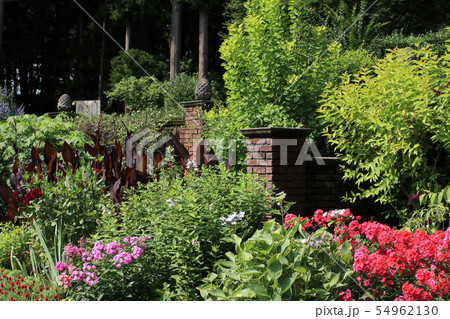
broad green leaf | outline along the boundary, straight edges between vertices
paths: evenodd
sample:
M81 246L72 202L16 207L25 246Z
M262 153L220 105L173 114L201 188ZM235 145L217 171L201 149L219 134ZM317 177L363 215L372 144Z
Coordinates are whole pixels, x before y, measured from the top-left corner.
M268 267L267 271L270 278L274 281L279 278L282 274L282 265L278 259L277 260L277 256L273 256L269 261Z
M298 272L298 273L302 274L307 272L307 269L304 267L296 267L295 269L294 267L294 271Z
M255 282L249 282L247 283L246 284L247 288L248 288L255 293L260 296L269 297L269 296L265 287L259 283Z
M295 282L298 276L298 273L293 273L291 277L287 278L284 279L281 284L281 293L284 294Z

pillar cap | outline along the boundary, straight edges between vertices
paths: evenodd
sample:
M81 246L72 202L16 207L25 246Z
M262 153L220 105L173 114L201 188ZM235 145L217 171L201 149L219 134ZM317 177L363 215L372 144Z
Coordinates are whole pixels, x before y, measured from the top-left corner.
M312 133L313 129L307 128L296 128L274 127L263 127L261 128L249 128L240 130L243 135L248 138L306 138Z
M203 107L203 108L212 106L215 103L209 100L197 100L195 101L188 101L180 102L180 105L184 107L194 107L199 106Z

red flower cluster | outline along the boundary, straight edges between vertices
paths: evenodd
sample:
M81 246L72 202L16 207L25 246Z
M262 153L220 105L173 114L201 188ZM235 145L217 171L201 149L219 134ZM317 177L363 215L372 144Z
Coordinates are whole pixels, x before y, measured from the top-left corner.
M28 284L24 284L27 282L20 275L15 278L5 275L3 268L0 272L2 274L0 277L0 296L1 294L0 300L5 300L12 301L21 300L25 301L30 300L34 300L38 301L43 300L49 300L41 292L41 294L36 290L42 291L43 289L48 290L48 287L41 287L37 288L35 279L30 282L28 279ZM53 300L60 300L62 297L55 295L54 296Z
M386 287L385 294L388 290L395 291L401 287L403 294L394 300L431 300L435 298L450 298L450 275L449 271L450 257L450 227L446 232L438 231L431 236L420 230L413 233L403 230L396 230L386 225L375 222L365 222L361 224L354 219L348 226L341 224L335 227L335 234L340 236L340 241L350 240L354 253L354 262L353 267L355 272L359 273L358 280L360 284L375 292L378 288Z
M39 189L35 189L25 194L24 198L22 198L20 194L16 191L13 192L13 196L16 201L19 202L23 200L25 204L25 205L29 205L31 200L41 197L43 195L41 190Z
M313 227L313 225L309 218L305 217L301 217L299 218L294 214L287 214L284 219L284 227L287 229L291 227L296 223L294 222L300 222L304 220L308 221L305 223L302 228L304 230Z
M335 221L339 225L343 224L347 218L356 219L360 219L360 217L354 217L351 213L349 209L343 209L341 210L332 210L324 213L323 210L316 210L313 217L310 219L307 217L301 217L296 220L297 216L294 214L288 214L285 216L284 223L285 228L289 228L294 225L296 221L300 222L306 220L307 222L303 225L302 230L309 229L320 227L328 227L328 223L331 221Z
M339 301L352 301L351 290L349 289L347 289L345 293L344 291L339 292Z

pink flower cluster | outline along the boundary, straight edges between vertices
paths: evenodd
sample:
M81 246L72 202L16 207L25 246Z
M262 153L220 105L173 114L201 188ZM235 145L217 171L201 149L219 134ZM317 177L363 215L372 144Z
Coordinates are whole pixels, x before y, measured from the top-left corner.
M115 241L104 244L102 241L97 241L89 252L85 247L78 247L70 243L65 247L65 252L67 259L70 263L64 263L59 260L56 264L56 270L63 273L59 276L60 281L60 285L66 288L71 287L73 282L83 282L91 286L99 282L98 278L91 270L97 270L100 261L108 259L112 259L114 265L119 269L123 265L130 264L144 253L146 246L145 242L152 237L126 237L121 244ZM76 263L83 264L79 267L75 266ZM81 245L84 245L82 240Z

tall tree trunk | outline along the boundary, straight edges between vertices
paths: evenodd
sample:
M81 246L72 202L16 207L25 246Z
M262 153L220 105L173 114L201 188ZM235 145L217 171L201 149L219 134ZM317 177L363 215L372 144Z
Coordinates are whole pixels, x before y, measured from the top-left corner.
M5 0L0 0L0 51L3 47L3 32L4 14L4 4Z
M176 0L172 0L171 25L170 50L170 78L171 80L177 76L180 72L181 44L181 4Z
M77 49L77 69L75 73L77 75L76 80L83 90L85 89L84 68L84 62L85 58L83 54L84 38L84 19L82 14L80 13L78 16L78 33L77 38L78 42Z
M199 14L199 78L208 78L208 14L206 9L200 9Z
M130 50L131 46L131 42L132 28L131 22L128 18L126 23L125 42L125 49L126 51Z
M104 84L105 81L104 76L104 64L105 46L106 40L105 36L105 32L102 32L102 42L101 46L100 63L99 72L98 91L98 97L97 99L101 101L103 96ZM104 20L103 23L103 29L107 28L106 27L106 20Z

